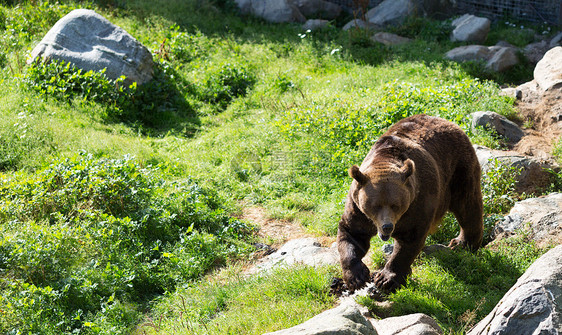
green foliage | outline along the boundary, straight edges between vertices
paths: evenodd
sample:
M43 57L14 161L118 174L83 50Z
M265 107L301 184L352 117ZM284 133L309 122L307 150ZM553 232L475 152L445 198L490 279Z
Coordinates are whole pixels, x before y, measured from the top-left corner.
M249 247L239 240L249 232L249 226L227 216L221 203L214 193L200 187L190 180L167 183L161 179L170 167L164 166L144 168L128 157L116 160L96 159L90 155L83 154L74 158L57 162L33 175L22 171L2 175L0 181L0 278L2 295L0 307L9 322L0 324L1 332L39 332L47 334L60 334L104 326L104 330L122 334L138 320L143 303L166 290L173 290L175 286L200 277L205 271L233 256L244 252Z
M165 62L158 63L155 70L154 79L140 86L135 82L129 85L125 85L126 78L123 76L115 80L110 79L101 71L91 71L84 72L70 63L56 61L44 62L39 61L28 67L23 80L27 87L46 99L52 97L58 100L70 102L78 98L82 104L97 102L105 107L105 114L101 117L108 121L122 121L130 123L142 131L174 129L189 133L196 127L198 121L193 117L190 106L178 90L178 84L174 79L174 70Z
M421 40L440 42L449 41L451 32L452 32L453 28L449 20L435 20L414 16L409 16L402 25L397 25L390 28L389 31L400 36L416 39L423 39Z
M526 239L520 237L505 240L495 245L493 249L481 249L475 254L465 250L437 253L431 256L423 256L415 262L412 275L409 279L407 285L389 296L388 299L393 303L391 308L380 307L366 298L360 302L368 306L377 315L395 316L416 313L425 313L437 319L444 330L453 333L454 330L464 332L490 312L494 306L523 273L528 266L544 252Z
M498 159L494 159L491 163L488 170L484 174L482 180L482 192L483 196L484 212L488 214L502 214L507 212L513 205L517 199L517 194L515 191L518 175L521 173L521 169L513 166L507 166L501 163Z
M199 95L202 100L212 104L216 104L219 110L223 110L233 99L246 95L256 82L256 78L248 68L239 64L225 63L211 66L205 73L199 88Z
M0 19L5 16L4 20L0 20L0 38L0 50L7 51L18 51L35 38L48 30L61 18L73 9L77 8L75 4L67 4L55 3L48 1L41 0L30 2L25 1L20 3L15 7L4 9L0 7Z

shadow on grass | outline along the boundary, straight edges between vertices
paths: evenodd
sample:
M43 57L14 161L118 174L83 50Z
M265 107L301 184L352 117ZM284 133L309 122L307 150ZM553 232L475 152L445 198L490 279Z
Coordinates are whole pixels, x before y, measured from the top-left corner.
M414 265L413 274L408 280L407 285L389 296L388 300L392 302L392 307L388 308L382 307L371 301L365 303L373 313L382 317L404 315L414 313L424 313L435 318L443 328L451 330L455 332L464 331L487 315L502 297L516 282L526 269L543 252L531 244L525 245L521 244L508 246L512 250L506 249L500 252L486 248L473 253L463 250L439 252L432 255L419 258Z
M107 118L109 122L122 122L136 129L141 133L152 136L162 135L170 132L182 136L190 137L199 129L200 121L195 110L182 92L187 92L188 96L192 91L190 84L184 81L181 76L177 75L173 69L167 65L157 64L154 73L154 78L150 81L137 87L130 95L130 99L113 111L110 111Z

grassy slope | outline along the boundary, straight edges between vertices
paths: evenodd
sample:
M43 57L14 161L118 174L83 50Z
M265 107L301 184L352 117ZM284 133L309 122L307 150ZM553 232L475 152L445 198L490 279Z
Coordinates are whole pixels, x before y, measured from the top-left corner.
M174 70L175 82L190 118L179 127L168 124L155 115L158 127L106 119L104 104L47 100L23 89L15 77L26 71L21 65L24 52L33 46L52 22L37 23L37 29L21 38L21 49L4 50L8 60L0 80L0 132L2 155L16 157L13 168L33 171L59 157L71 157L82 150L100 157L118 158L130 153L143 165L172 162L178 166L171 179L195 178L201 185L217 190L232 212L240 201L263 205L273 217L295 219L319 234L334 234L348 183L345 171L350 164L359 162L385 125L409 114L420 112L435 113L464 124L466 114L476 110L492 110L508 115L513 113L510 101L497 97L497 84L474 81L473 75L504 81L523 79L531 73L522 66L515 71L515 77L494 76L481 72L478 63L460 66L442 60L442 54L453 45L446 38L447 28L439 23L413 21L402 32L419 39L409 46L388 48L373 44L361 33L346 33L333 28L318 33L304 34L295 25L272 25L219 10L204 1L164 1L155 6L153 1L127 1L127 8L96 9L154 50L158 50ZM153 328L158 332L168 332L258 333L298 324L334 301L325 295L331 274L337 276L337 269L314 271L300 269L246 282L239 279L235 265L213 282L190 283L154 303L153 321L139 332ZM398 314L421 311L436 317L445 328L455 333L472 321L470 311L478 318L486 313L539 253L534 249L520 248L527 243L521 240L493 251L484 251L476 257L462 253L452 259L467 265L460 268L451 265L449 257L418 260L412 283L391 298L397 306L394 311L378 311L382 314ZM228 67L247 69L257 80L249 94L219 108L195 93L204 89L210 74ZM478 282L496 268L514 269L492 290ZM470 133L474 141L495 143L488 134ZM482 272L466 283L461 279L475 268ZM50 12L54 17L65 14L65 8L55 6ZM438 288L459 287L456 296ZM120 329L131 328L131 321L122 321ZM262 306L267 306L268 313L258 314ZM200 297L187 303L184 297ZM6 13L18 10L6 7ZM373 240L376 248L382 244Z

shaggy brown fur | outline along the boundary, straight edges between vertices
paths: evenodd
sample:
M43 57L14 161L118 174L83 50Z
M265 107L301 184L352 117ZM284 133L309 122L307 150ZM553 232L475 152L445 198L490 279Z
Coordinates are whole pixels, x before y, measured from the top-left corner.
M457 219L461 228L459 236L450 241L449 247L466 246L473 250L480 248L483 232L483 210L480 186L480 166L473 148L467 136L457 125L439 118L422 115L416 115L402 120L394 125L377 141L360 166L351 167L349 173L353 179L338 230L338 247L344 280L350 289L359 289L369 280L369 270L361 261L369 248L370 240L377 232L381 239L388 240L391 236L395 240L393 253L385 266L374 278L375 286L385 291L392 291L404 284L411 269L411 265L423 247L428 234L434 232L446 212L451 211Z

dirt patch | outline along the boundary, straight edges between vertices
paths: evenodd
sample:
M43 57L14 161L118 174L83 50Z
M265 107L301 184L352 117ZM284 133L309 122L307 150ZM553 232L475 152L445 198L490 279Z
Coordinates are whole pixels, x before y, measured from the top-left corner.
M513 149L523 154L547 160L551 158L551 153L554 146L562 133L562 89L553 89L541 94L530 88L528 83L522 86L527 91L523 94L523 98L516 103L518 114L525 124L531 126L525 132L526 136L523 137L520 142L515 145Z

